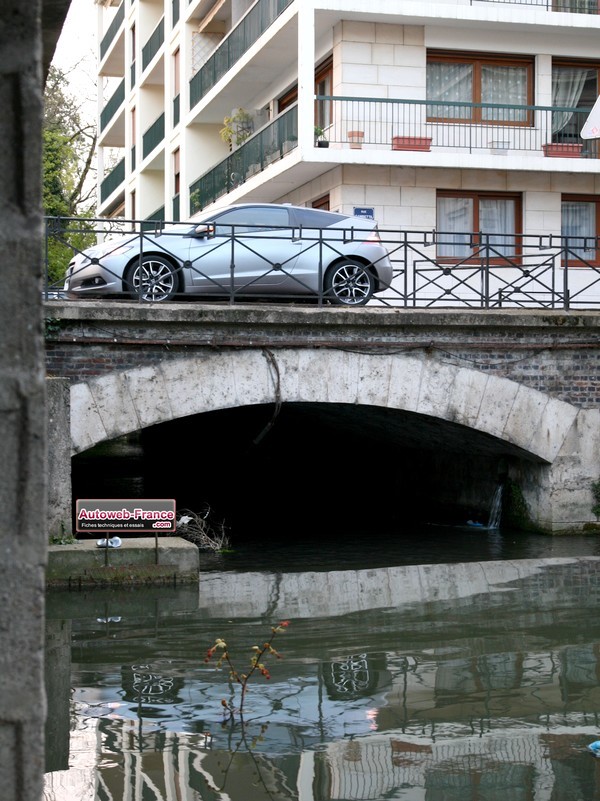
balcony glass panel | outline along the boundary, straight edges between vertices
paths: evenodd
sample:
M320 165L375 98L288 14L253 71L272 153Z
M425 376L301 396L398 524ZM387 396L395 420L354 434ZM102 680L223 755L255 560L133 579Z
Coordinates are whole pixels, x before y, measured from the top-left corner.
M243 183L272 163L280 159L297 146L297 106L293 106L287 111L246 141L226 158L190 185L190 213L194 214L217 199Z
M124 2L122 2L117 11L114 17L101 41L100 48L100 57L103 58L106 54L116 35L116 34L124 20Z
M175 126L179 123L180 119L180 95L177 95L173 100L173 125Z
M123 158L102 181L100 188L100 192L101 202L104 202L119 186L124 183L125 177L125 159Z
M146 131L143 135L143 158L146 158L164 138L165 132L165 116L163 112L151 126Z
M142 72L148 66L164 42L164 17L157 26L142 49Z
M259 0L219 46L213 54L193 77L190 82L190 108L194 107L200 100L227 72L276 19L286 7L291 4L292 0Z
M123 79L113 94L107 102L100 115L100 127L101 131L104 130L117 111L122 105L125 99L125 80Z

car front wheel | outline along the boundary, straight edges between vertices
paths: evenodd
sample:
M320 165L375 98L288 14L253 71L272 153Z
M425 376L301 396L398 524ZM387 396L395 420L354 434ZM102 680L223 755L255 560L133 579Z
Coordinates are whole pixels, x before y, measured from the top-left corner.
M160 256L143 256L141 263L138 261L131 266L126 277L126 285L132 297L138 299L151 302L167 301L175 295L178 289L178 277L172 264L166 259Z
M325 297L333 304L354 306L367 304L375 290L375 277L364 265L357 261L347 260L330 267L326 274L324 283Z

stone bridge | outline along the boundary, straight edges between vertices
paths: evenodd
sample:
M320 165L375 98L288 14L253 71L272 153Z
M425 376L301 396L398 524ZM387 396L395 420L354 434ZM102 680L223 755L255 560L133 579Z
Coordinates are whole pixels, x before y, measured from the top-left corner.
M156 306L129 302L52 302L45 304L47 385L49 404L49 533L71 529L71 457L108 440L161 423L213 411L260 405L301 405L342 421L346 431L367 430L381 445L381 461L390 463L392 489L404 480L401 468L393 469L399 453L411 452L411 469L430 484L430 493L442 492L473 505L505 475L519 487L531 522L543 530L556 533L594 529L592 484L600 478L600 313L541 310L343 309L337 307L262 305L235 306L183 303Z

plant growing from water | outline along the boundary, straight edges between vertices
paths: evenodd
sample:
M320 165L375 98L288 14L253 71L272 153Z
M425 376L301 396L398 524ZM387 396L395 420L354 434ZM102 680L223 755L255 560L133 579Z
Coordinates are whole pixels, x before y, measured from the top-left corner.
M236 710L232 703L224 699L220 702L224 713L229 721L233 721L236 711L238 712L240 720L243 724L243 711L248 685L253 676L258 673L268 680L272 676L266 664L266 658L270 656L280 660L282 656L273 646L273 642L278 635L284 633L289 625L289 621L285 620L276 625L271 627L271 636L262 646L254 645L251 649L253 653L250 662L249 670L245 672L238 670L228 649L226 642L221 638L216 639L214 645L209 648L204 661L208 663L218 653L216 665L219 669L225 663L229 668L231 679L240 685L241 690L239 706Z

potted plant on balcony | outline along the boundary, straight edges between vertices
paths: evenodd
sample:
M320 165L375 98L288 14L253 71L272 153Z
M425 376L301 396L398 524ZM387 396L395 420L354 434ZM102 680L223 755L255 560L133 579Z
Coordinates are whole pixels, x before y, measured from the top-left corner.
M226 116L223 121L223 127L220 131L220 136L229 146L230 152L234 147L239 147L251 135L253 127L253 117L249 112L242 108L238 108L234 110L230 116Z
M545 157L574 158L580 158L583 150L583 143L561 142L553 142L542 145Z
M315 143L316 147L325 148L329 147L329 141L325 138L324 133L324 129L319 126L315 126L314 129Z
M351 149L361 149L363 144L364 136L364 131L360 130L349 130L347 135L349 140Z

